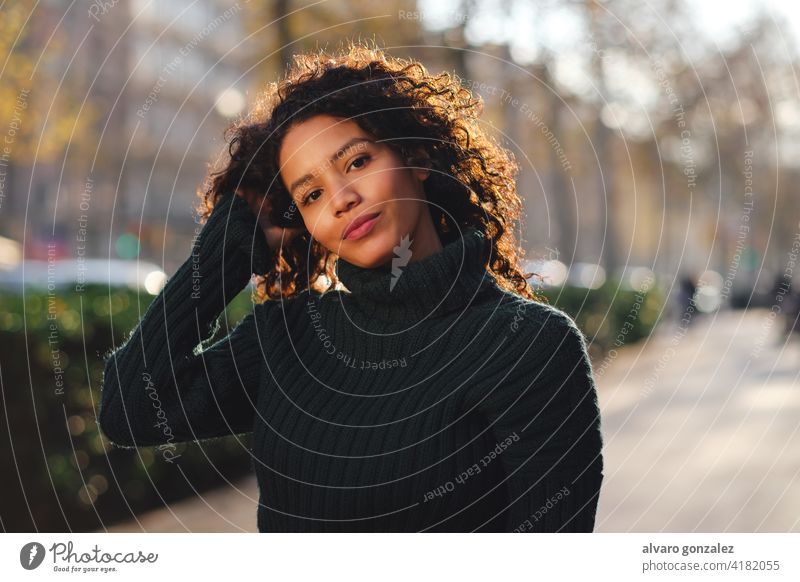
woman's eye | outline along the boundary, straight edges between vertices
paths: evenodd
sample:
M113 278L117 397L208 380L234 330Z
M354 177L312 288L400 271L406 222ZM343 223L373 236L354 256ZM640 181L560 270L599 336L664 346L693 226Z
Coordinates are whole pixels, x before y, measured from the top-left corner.
M315 190L313 191L308 193L303 200L304 205L306 205L315 200L318 199L318 195L316 198L312 198L313 195L322 191L318 190Z
M356 164L363 161L365 163L369 160L370 156L366 155L364 155L357 158L352 162L351 167L351 168L355 167L357 169L364 166L356 166Z
M357 158L351 163L350 168L354 168L358 169L362 168L365 163L370 159L370 155L362 155ZM314 195L320 193L322 190L315 190L308 193L302 200L303 205L305 206L318 199L319 196L314 197ZM360 163L363 165L356 165Z

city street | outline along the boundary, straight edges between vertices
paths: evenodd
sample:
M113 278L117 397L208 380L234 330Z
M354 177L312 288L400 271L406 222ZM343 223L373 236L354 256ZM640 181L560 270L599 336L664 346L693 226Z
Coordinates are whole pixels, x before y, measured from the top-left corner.
M800 342L780 342L781 320L771 325L767 310L725 312L696 319L686 332L674 325L663 325L650 339L610 354L607 366L595 363L596 374L604 425L606 475L596 522L596 532L694 531L699 532L800 532ZM142 515L138 520L107 528L111 531L256 531L257 486L253 477L229 487Z
M660 328L650 340L622 351L604 376L598 379L604 424L606 477L596 520L596 531L800 532L800 344L780 341L781 320L769 327L768 310L732 311L698 319L683 337L676 326ZM672 353L669 349L675 337L680 338Z

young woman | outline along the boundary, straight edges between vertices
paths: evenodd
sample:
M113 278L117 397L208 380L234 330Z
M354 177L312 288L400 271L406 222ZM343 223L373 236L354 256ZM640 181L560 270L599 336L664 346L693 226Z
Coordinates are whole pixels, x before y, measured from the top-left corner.
M109 440L121 447L160 446L168 461L178 463L173 444L252 431L252 459L261 492L257 520L259 531L356 531L463 532L592 531L603 474L599 409L584 337L567 314L538 300L520 270L520 259L512 228L520 213L513 158L484 134L478 122L481 104L449 74L430 76L421 64L389 57L379 50L353 45L341 55L302 55L282 82L269 88L250 115L231 126L224 166L210 174L202 192L204 225L191 256L170 279L125 344L107 357L99 423ZM225 339L201 350L225 306L256 274L258 296L254 308Z

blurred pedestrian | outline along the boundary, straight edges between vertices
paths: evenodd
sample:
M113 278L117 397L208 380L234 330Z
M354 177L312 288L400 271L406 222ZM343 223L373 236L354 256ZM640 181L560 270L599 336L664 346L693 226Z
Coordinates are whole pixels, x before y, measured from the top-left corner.
M681 277L677 294L676 301L678 309L678 314L679 324L685 327L689 327L696 316L696 300L697 286L696 279L690 274L686 274Z

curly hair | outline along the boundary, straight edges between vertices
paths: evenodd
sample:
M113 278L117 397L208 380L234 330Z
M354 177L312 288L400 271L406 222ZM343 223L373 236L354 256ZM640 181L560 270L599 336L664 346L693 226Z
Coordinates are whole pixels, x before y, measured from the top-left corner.
M258 202L268 195L272 203L271 223L280 225L286 209L297 210L279 175L278 151L289 128L320 113L352 120L378 140L386 142L411 165L420 160L411 153L423 148L430 158L424 162L432 169L423 186L435 227L443 245L457 238L460 229L477 228L490 240L494 249L486 267L502 288L534 301L548 301L533 290L526 279L535 273L522 274L520 267L521 254L512 229L519 217L522 205L514 183L518 169L512 153L498 145L479 125L478 119L483 110L483 100L461 85L456 76L446 72L433 76L417 61L391 57L378 48L351 43L337 55L320 52L294 56L294 62L280 83L271 83L258 96L253 109L226 128L221 170L210 170L198 194L202 200L197 209L201 219L207 219L221 195L239 191ZM265 274L257 273L256 300L288 298L308 289L324 292L336 287L335 254L313 238L307 228L276 252L275 267Z

